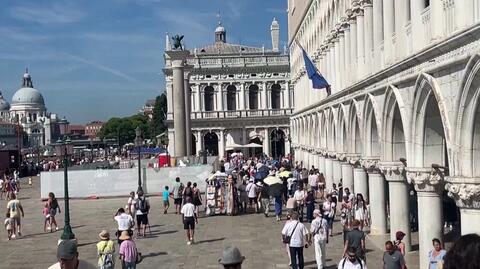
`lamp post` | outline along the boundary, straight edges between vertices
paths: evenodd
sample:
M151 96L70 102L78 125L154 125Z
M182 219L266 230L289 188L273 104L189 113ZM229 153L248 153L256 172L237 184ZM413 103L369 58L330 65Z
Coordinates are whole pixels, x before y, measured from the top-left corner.
M75 239L75 236L70 225L69 199L68 184L68 157L72 154L73 150L73 145L69 137L67 137L63 140L59 139L55 145L57 157L63 157L64 175L64 198L65 204L64 208L65 220L64 229L60 239L65 240L70 240Z
M141 184L141 147L143 143L143 141L141 135L141 130L139 126L138 126L135 131L136 135L135 140L135 147L139 148L138 149L138 187L137 192L142 191L143 191Z

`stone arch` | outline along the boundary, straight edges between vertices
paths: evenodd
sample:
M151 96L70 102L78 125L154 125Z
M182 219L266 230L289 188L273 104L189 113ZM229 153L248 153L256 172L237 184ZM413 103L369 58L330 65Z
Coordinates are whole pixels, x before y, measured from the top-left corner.
M323 149L327 149L327 140L328 142L327 136L327 132L328 128L326 124L326 111L321 111L320 114L320 118L321 122L320 123L323 128L321 130L321 135L320 147Z
M350 103L350 107L348 120L350 139L350 145L349 152L357 154L362 154L363 150L363 135L361 131L362 122L361 111L358 104L357 100L353 99Z
M214 111L215 105L215 97L214 99L215 93L215 89L211 86L206 86L204 89L204 111Z
M301 134L300 132L301 136L301 144L304 145L306 144L306 131L305 133L306 119L303 117L301 117Z
M248 93L249 109L254 110L258 109L258 103L259 97L258 99L259 89L258 85L254 84L253 84L249 86Z
M203 138L204 143L204 147L203 147L207 152L208 154L213 155L213 156L218 155L219 150L218 145L219 138L217 134L214 132L210 131L210 132L205 133Z
M337 133L337 137L336 144L338 147L336 150L339 152L344 153L348 151L348 141L347 137L348 129L346 117L347 113L344 104L340 104L338 108Z
M480 148L477 146L480 145L480 64L480 55L474 55L469 61L466 67L460 88L461 92L456 101L457 114L455 133L455 145L459 148L456 152L457 156L456 161L458 162L453 169L454 175L458 176L473 177L480 177L480 170L473 168L480 165Z
M336 125L337 127L336 121L335 108L331 107L327 110L327 123L326 121L327 129L327 149L330 151L335 151L336 147Z
M422 73L417 79L415 86L414 102L412 114L413 116L412 123L412 136L413 148L412 157L413 161L408 165L419 167L430 167L432 163L448 166L448 152L450 136L449 128L450 126L445 101L434 78L428 74Z
M274 109L280 109L281 107L281 88L280 84L276 83L271 86L271 108Z
M322 127L320 123L321 119L320 117L322 116L320 114L317 110L314 115L315 115L316 121L315 135L316 137L315 142L315 146L316 148L320 148L321 146L321 133Z
M408 137L409 131L406 109L403 99L398 90L395 86L391 85L387 87L385 97L382 122L383 130L382 145L383 143L383 154L382 158L386 161L399 161L400 158L404 158L408 159Z
M379 157L381 153L381 124L379 120L379 111L377 103L373 95L369 93L366 95L365 106L363 116L364 114L364 140L365 138L364 156L369 157Z

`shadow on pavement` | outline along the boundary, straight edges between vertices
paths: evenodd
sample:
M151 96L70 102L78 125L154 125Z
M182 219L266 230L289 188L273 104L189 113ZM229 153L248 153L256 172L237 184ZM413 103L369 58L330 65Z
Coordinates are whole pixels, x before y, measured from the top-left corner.
M199 244L208 243L212 242L221 241L225 239L224 237L215 239L202 240L195 242L195 244Z
M154 257L162 255L168 255L168 253L166 252L151 252L153 253L143 254L142 253L142 258L145 259L145 258Z

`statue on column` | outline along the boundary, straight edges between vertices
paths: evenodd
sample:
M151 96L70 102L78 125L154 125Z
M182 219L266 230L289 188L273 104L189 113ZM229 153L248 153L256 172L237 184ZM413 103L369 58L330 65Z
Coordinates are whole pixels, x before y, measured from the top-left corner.
M184 37L183 35L179 36L180 35L176 35L172 37L173 43L173 50L179 50L183 51L184 49L181 42L182 42L182 41Z

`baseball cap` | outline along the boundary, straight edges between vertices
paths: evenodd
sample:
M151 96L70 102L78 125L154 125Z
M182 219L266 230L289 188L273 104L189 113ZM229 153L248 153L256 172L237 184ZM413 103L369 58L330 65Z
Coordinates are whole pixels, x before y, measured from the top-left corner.
M57 248L57 259L61 260L59 259L69 260L73 258L77 255L77 244L75 240L65 240L60 242Z

